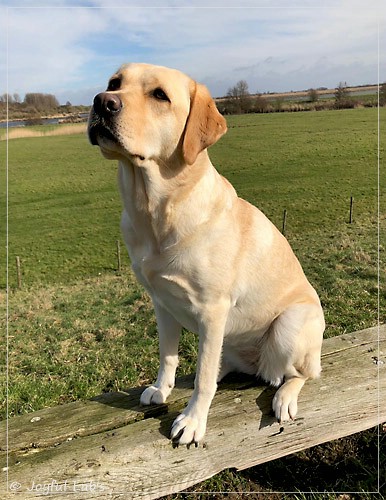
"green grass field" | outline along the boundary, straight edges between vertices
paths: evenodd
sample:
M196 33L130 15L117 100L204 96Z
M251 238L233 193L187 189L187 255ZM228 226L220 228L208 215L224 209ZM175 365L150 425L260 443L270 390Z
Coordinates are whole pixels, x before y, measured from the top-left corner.
M211 149L211 158L218 169L233 183L240 195L259 207L281 229L283 210L287 210L286 234L311 280L320 293L327 308L327 322L337 328L333 333L360 328L375 320L375 308L377 293L375 286L377 247L377 111L371 108L350 110L287 114L247 115L228 118L229 130L226 136ZM97 149L90 146L83 135L16 139L9 141L9 281L11 288L17 284L15 259L18 255L22 261L23 285L27 287L43 284L65 284L113 271L117 268L116 241L120 237L119 224L121 206L116 186L116 163L104 160ZM348 224L350 196L354 196L354 224ZM4 158L6 143L0 142L0 153ZM5 245L1 245L0 257L5 260ZM4 271L0 279L0 286L5 287Z
M155 321L148 297L134 280L122 244L123 272L117 276L116 241L120 237L119 226L121 206L117 190L115 162L104 160L97 149L90 146L85 135L73 135L9 140L9 365L10 386L8 402L11 416L113 390L146 383L155 378L158 365L158 347ZM319 112L246 115L227 117L229 132L209 151L213 163L234 185L241 196L256 205L281 229L284 208L287 212L286 234L310 280L320 294L327 321L326 337L376 325L378 316L377 257L377 109L360 109ZM278 461L274 465L254 468L243 474L226 472L197 487L196 491L224 491L301 490L302 483L313 490L357 491L373 489L376 473L376 433L370 431L357 437ZM194 371L197 349L196 338L184 331L179 375ZM337 463L346 468L346 479L328 479L328 470L333 471ZM21 257L23 288L18 291L15 264L15 256ZM5 370L0 375L2 416L5 412ZM1 225L0 258L5 261L5 225ZM6 273L2 267L0 301L5 304ZM384 237L386 207L382 203L379 223ZM354 220L348 224L350 196L354 196ZM384 266L384 241L380 241L381 271ZM5 159L6 144L0 143L0 157ZM311 467L321 468L320 463L325 467L319 478ZM0 183L5 187L5 169L1 169ZM5 220L5 196L0 202ZM278 481L275 468L281 471L283 481ZM381 172L386 160L381 149ZM385 291L381 289L380 298L384 304ZM1 340L2 353L5 345L4 336ZM367 449L367 464L362 450ZM380 119L385 122L384 107ZM297 471L294 477L289 467Z

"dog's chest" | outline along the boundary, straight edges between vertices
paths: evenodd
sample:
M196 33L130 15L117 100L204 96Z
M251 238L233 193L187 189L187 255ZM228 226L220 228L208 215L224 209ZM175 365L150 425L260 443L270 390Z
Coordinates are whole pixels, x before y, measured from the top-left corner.
M164 246L160 245L150 223L144 219L140 225L137 217L133 220L124 210L122 216L121 227L136 277L142 283L152 296L169 304L177 304L182 307L194 301L197 294L197 268L197 264L192 257L191 252L186 249L182 249L176 245Z
M167 256L156 254L148 254L132 262L133 269L138 279L146 288L154 300L158 302L163 308L167 310L186 328L192 331L197 331L197 317L199 316L200 304L200 296L197 284L185 273L174 264L169 262Z
M140 280L144 282L144 285L154 293L161 292L165 294L169 293L176 298L185 298L191 288L187 279L180 276L176 269L170 270L165 262L165 259L160 255L149 254L141 257L139 261L133 263L133 269Z

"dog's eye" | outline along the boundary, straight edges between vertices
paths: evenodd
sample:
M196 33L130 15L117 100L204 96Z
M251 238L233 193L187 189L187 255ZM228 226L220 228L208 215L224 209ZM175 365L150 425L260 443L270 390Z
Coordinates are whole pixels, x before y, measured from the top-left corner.
M160 88L156 88L153 92L152 96L159 100L171 102L170 100L164 91Z
M108 91L114 91L119 90L120 86L121 86L121 82L120 78L114 78L112 79L111 79L108 85L107 90Z

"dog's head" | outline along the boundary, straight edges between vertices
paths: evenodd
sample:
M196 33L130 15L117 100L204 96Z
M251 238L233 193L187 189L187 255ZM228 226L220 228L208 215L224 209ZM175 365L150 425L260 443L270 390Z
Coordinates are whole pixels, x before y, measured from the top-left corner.
M199 84L179 71L163 67L144 64L130 64L122 66L111 78L106 91L99 94L95 97L89 120L88 132L91 143L99 146L105 157L112 159L124 157L139 166L150 160L162 163L167 163L176 158L189 165L193 164L200 152L216 142L227 130L225 119L218 111L214 102L205 86Z

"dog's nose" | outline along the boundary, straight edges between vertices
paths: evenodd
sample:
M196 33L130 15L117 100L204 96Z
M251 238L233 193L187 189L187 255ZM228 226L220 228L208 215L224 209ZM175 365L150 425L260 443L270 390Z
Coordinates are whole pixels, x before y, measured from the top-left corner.
M102 92L95 96L94 101L94 109L98 114L107 115L115 114L119 112L122 108L122 102L118 95L106 92Z

